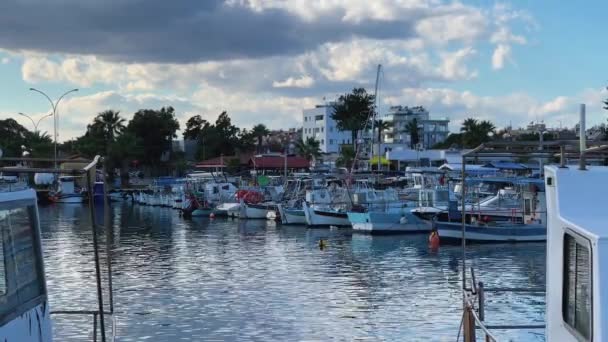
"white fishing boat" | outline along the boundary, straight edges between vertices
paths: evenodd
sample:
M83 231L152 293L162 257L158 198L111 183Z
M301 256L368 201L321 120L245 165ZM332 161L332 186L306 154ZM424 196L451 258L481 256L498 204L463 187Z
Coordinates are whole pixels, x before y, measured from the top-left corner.
M75 183L75 176L61 176L58 180L58 187L57 192L54 193L52 197L54 202L59 203L83 203L83 196L81 192L76 192Z
M226 202L219 204L215 209L213 213L217 216L231 217L234 218L239 217L241 204L236 202Z
M279 212L282 224L299 225L306 225L307 223L304 209L284 206L283 204L278 204L277 208Z
M242 201L240 204L239 218L246 219L267 219L269 212L273 212L278 209L276 209L276 203L272 202L266 202L255 204Z
M348 227L351 225L346 211L332 208L327 206L310 205L306 202L303 202L303 210L305 215L307 226L337 226Z

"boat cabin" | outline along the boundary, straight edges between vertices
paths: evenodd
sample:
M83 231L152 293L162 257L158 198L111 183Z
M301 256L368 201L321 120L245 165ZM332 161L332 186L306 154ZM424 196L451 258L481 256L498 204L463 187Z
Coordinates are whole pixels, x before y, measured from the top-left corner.
M608 261L608 213L605 202L608 191L608 167L589 166L585 171L574 168L560 168L556 166L546 166L545 171L545 183L548 215L547 244L546 307L546 341L602 341L608 338L602 327L608 327L608 293L603 289L607 288L608 276L608 268L602 263Z
M0 240L2 245L0 249L0 341L47 342L52 340L51 323L43 265L36 194L34 190L22 188L15 191L0 191Z

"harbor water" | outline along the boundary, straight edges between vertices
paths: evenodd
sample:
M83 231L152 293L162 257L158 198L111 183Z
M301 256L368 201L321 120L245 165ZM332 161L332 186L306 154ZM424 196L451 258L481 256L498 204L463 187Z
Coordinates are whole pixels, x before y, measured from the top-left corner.
M118 341L456 341L462 316L461 267L461 249L457 246L442 246L436 251L429 250L426 235L378 236L354 234L348 229L308 229L302 226L286 226L262 220L200 219L185 220L173 209L124 204L113 205L111 216L113 224L113 276L117 334ZM51 310L96 309L95 277L88 207L77 203L40 207L45 263ZM468 250L468 260L475 267L477 279L483 281L487 287L543 287L545 282L545 244L476 245ZM486 322L490 324L543 324L545 305L544 296L507 293L487 294ZM60 341L90 341L92 334L92 318L55 317L55 338ZM544 341L544 330L530 331L495 331L501 340ZM325 249L319 247L319 239L327 240Z

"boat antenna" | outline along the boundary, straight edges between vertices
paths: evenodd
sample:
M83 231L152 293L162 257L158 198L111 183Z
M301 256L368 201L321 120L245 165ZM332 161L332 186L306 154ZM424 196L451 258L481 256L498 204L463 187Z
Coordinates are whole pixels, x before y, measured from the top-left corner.
M580 147L579 166L579 170L586 170L585 149L586 151L586 129L585 125L586 117L586 111L585 104L580 104L580 111L579 134Z

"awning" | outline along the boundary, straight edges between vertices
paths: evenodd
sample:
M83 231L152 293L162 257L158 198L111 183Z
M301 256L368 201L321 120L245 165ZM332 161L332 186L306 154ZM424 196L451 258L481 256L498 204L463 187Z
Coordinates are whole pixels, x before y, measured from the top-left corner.
M378 164L378 160L379 156L373 156L369 161L371 165L376 165ZM390 164L389 160L382 156L380 156L380 161L381 165L388 165Z

